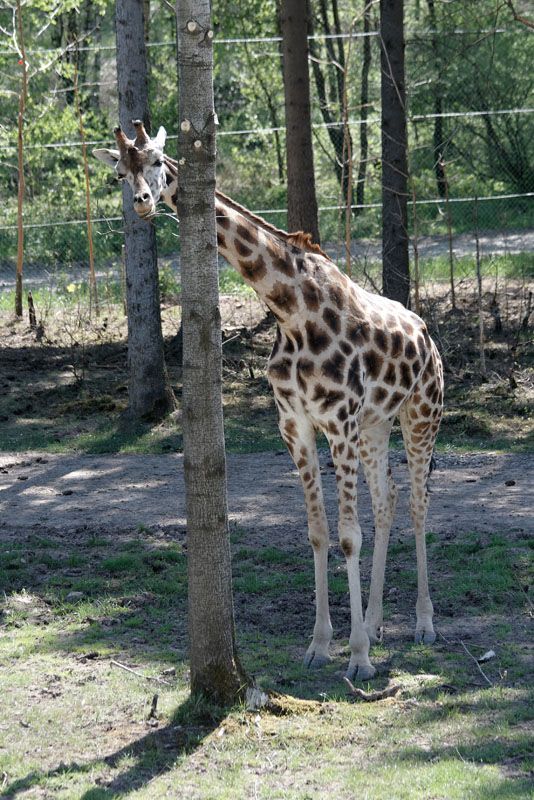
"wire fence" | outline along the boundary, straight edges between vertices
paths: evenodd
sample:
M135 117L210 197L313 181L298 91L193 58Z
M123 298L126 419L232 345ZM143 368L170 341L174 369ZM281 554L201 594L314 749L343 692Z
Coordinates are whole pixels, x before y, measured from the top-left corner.
M523 30L463 30L455 28L446 36L435 30L407 31L407 79L410 180L409 233L421 240L418 254L423 258L450 257L451 244L456 256L475 253L473 228L485 233L486 252L531 252L534 248L534 100L532 84L519 63L512 69L512 53L521 51L526 64L533 53ZM352 252L365 264L380 259L381 168L379 42L376 31L338 34L347 48L344 53L347 106L343 108L336 88L339 66L333 63L326 35L312 37L310 69L315 165L321 236L329 251L343 260L342 233L347 202L351 209ZM279 37L216 40L215 96L220 125L218 136L218 180L224 191L280 227L286 227L285 129L283 123L283 87L279 67L272 64L280 59ZM83 278L87 271L89 247L83 185L82 147L73 113L69 116L69 85L56 86L48 101L69 124L45 140L36 126L27 125L24 228L24 271L28 285L63 285ZM103 166L91 163L91 200L95 266L99 274L118 275L122 249L121 192ZM0 179L10 188L0 227L0 289L14 286L17 245L16 208L16 125L12 122L3 133L0 161ZM100 47L101 73L100 80L80 82L88 113L96 96L101 120L104 114L111 129L117 120L113 46ZM179 262L179 225L164 212L156 218L159 255L175 267ZM169 131L167 152L176 154L175 120L154 89L152 100L154 125L160 125L155 108L164 107ZM349 198L342 189L348 141L352 155L353 186ZM364 95L363 48L366 37L372 46ZM85 142L91 147L112 146L112 141L96 134ZM171 42L151 42L151 54L175 45ZM9 60L8 51L0 51L0 58Z

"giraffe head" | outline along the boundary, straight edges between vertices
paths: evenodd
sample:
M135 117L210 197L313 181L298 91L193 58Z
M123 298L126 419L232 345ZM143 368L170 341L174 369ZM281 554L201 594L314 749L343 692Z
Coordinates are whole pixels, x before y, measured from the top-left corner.
M128 139L119 125L114 130L118 150L106 149L99 149L93 150L93 154L96 158L114 168L119 180L125 180L131 187L133 194L134 209L140 217L146 219L153 216L158 202L166 186L166 172L163 159L163 150L166 138L166 132L164 128L160 127L156 137L151 140L146 132L143 123L139 120L133 120L136 135L134 140Z

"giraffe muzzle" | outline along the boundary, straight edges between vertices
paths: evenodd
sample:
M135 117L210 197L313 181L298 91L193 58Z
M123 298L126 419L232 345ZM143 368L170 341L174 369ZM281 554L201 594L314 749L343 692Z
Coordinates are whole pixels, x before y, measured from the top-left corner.
M154 216L156 208L152 197L150 193L145 191L139 193L134 196L134 210L141 218L146 219Z

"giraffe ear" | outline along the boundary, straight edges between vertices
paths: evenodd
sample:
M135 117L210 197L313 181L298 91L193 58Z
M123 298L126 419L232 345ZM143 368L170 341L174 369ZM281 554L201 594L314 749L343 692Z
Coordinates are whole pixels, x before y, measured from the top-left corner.
M159 149L163 151L165 145L166 139L167 134L165 129L162 125L159 129L154 141L155 146Z
M115 150L105 149L96 149L92 151L94 157L111 167L115 168L120 158L119 152Z

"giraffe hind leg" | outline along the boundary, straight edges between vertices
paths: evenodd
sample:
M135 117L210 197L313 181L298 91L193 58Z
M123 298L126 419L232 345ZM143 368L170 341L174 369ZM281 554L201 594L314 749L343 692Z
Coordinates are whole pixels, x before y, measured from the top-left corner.
M360 443L360 455L371 497L375 524L375 536L370 590L368 603L365 615L365 627L371 643L380 640L383 621L383 590L386 559L390 533L397 501L397 491L389 465L389 440L392 424L392 419L384 423L362 431Z
M411 488L410 499L410 511L415 534L417 563L418 589L416 608L416 618L415 643L434 643L436 637L433 625L433 608L429 593L425 527L429 501L427 484L430 473L434 446L441 415L441 405L434 407L428 414L423 414L421 409L428 412L428 405L417 403L411 398L401 410L400 419L408 464Z

